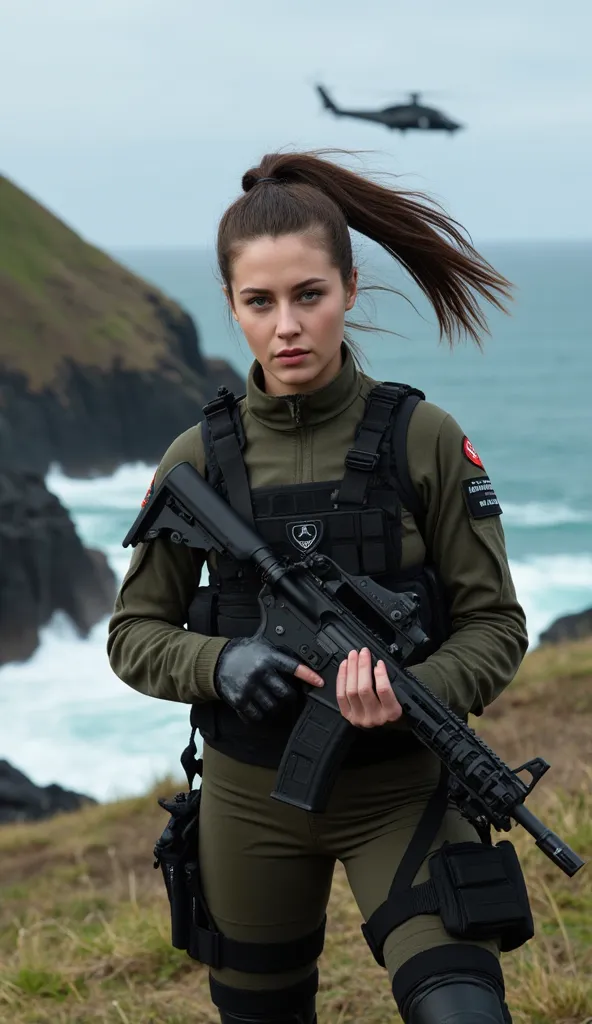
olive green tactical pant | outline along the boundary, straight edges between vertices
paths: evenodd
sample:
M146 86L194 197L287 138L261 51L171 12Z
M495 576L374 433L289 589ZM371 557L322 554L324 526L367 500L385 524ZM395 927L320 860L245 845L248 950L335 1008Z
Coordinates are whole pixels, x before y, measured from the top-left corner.
M284 942L304 936L319 926L326 911L336 859L343 863L354 897L365 921L386 898L396 870L440 774L439 761L425 748L394 761L341 770L324 814L312 814L270 798L276 775L274 770L241 763L205 745L199 843L203 887L206 900L221 932L234 940L249 942ZM384 945L384 957L391 981L396 971L413 956L434 947L461 942L446 933L438 914L413 917L390 933ZM226 969L210 971L214 980L236 989L283 989L310 976L314 964L284 973L258 974ZM478 838L474 829L455 809L449 808L431 850L436 850L445 842L473 841ZM499 957L497 942L471 942ZM428 880L429 871L425 860L415 879L416 884Z

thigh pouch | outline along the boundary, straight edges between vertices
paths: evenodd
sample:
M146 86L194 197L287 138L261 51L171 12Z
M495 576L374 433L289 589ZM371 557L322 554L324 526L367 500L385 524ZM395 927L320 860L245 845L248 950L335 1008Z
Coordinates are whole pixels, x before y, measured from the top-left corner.
M396 874L386 900L361 928L377 962L384 967L383 944L391 931L414 916L426 914L439 914L446 930L454 937L468 941L479 941L497 938L502 951L509 951L519 947L534 936L534 925L524 878L513 844L504 840L494 846L487 842L446 843L431 856L429 863L430 880L413 887L413 879L437 832L446 808L444 771L440 783L427 807Z
M325 918L315 931L298 939L286 942L262 943L241 942L228 938L219 931L205 901L201 882L198 855L198 838L201 789L176 794L172 800L159 799L158 804L172 816L154 848L155 868L161 867L170 905L173 947L187 951L190 957L216 969L229 968L244 972L263 973L282 972L312 964L322 952L324 942Z

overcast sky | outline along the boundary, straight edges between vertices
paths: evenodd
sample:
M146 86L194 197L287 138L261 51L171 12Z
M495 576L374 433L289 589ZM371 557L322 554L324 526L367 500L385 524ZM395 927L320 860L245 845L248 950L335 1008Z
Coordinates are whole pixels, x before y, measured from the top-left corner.
M592 238L592 0L500 0L488 5L468 0L216 0L0 0L0 170L45 203L88 239L104 247L212 244L219 214L239 192L242 173L265 152L276 148L325 146L374 151L364 157L366 167L405 175L404 181L438 196L478 241L506 239ZM402 136L377 125L334 117L322 109L312 85L321 80L344 106L386 106L403 98L408 90L426 90L425 99L469 127L453 136L415 132Z

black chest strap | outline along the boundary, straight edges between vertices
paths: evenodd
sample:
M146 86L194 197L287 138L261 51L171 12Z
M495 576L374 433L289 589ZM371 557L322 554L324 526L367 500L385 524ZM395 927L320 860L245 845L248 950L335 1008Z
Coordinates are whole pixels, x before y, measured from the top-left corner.
M411 477L407 453L407 436L409 424L413 411L423 396L415 391L403 399L396 416L391 442L391 466L400 500L413 517L424 543L429 548L426 538L426 510L422 500L416 490Z
M406 449L407 431L410 418L417 403L426 397L423 392L404 384L393 382L384 382L374 387L367 397L364 414L357 428L354 443L346 454L344 475L339 488L334 495L334 507L346 506L363 507L367 501L366 493L373 474L378 468L382 445L392 424L393 428L389 455L400 498L418 521L421 532L424 512L410 477ZM238 410L238 399L224 387L219 387L217 398L204 406L205 430L203 436L211 484L216 487L220 479L225 487L229 503L249 523L253 523L253 510L247 471L242 452L245 440Z
M354 444L348 451L345 458L345 473L339 489L335 497L335 507L346 505L363 506L366 502L366 494L372 474L376 471L379 462L381 445L393 418L397 421L399 411L406 399L413 395L415 404L426 396L422 392L407 385L393 382L383 382L372 389L367 398L364 415L356 431ZM403 437L406 437L406 423Z
M244 445L244 437L238 409L238 399L224 386L218 388L218 397L205 405L203 411L208 430L202 433L207 462L211 463L209 456L209 444L213 447L214 460L220 471L227 494L228 502L243 519L252 525L254 521L248 475L242 452ZM215 486L216 480L209 480Z

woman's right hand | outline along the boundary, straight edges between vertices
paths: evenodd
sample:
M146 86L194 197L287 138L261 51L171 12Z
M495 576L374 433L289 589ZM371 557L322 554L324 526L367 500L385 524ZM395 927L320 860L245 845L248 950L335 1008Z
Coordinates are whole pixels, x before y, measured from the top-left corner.
M293 657L277 649L267 641L256 637L232 639L222 650L215 667L214 685L219 697L236 710L240 718L248 722L259 722L264 716L276 711L280 704L296 700L299 690L285 675L293 676L311 685L324 686L324 681L316 672Z

